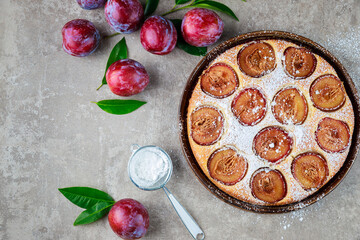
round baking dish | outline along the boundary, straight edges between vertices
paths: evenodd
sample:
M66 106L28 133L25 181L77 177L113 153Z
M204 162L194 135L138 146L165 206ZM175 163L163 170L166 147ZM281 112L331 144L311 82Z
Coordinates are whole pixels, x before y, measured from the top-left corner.
M240 35L225 42L216 47L211 51L200 61L191 74L186 84L182 97L179 111L180 131L180 136L183 152L191 169L203 185L214 195L227 203L239 208L250 211L261 213L282 213L296 210L310 205L321 199L332 191L342 180L350 169L355 159L360 147L360 111L359 96L355 86L351 78L341 63L327 50L318 44L307 38L291 33L279 31L258 31ZM267 206L251 204L237 199L229 195L221 190L211 182L203 172L197 162L192 152L189 141L187 131L187 125L186 123L189 100L201 74L216 57L227 50L238 45L252 41L259 40L265 40L268 39L276 39L289 41L312 50L316 54L322 57L331 64L344 84L344 86L353 106L355 121L353 135L348 155L343 165L333 178L329 180L326 184L313 194L298 202L282 205Z

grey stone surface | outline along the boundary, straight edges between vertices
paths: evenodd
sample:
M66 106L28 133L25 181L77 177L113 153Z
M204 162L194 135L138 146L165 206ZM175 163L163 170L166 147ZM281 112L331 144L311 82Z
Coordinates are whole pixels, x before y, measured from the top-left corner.
M139 41L139 32L126 36L131 58L138 60L145 66L150 74L151 82L146 91L132 98L147 101L146 105L132 114L121 116L111 115L103 112L89 101L116 98L105 85L100 91L95 91L101 80L107 59L112 47L122 36L103 41L94 55L84 58L76 58L65 54L61 47L61 28L67 21L77 18L92 20L104 35L112 32L105 21L102 9L91 11L82 10L74 0L61 1L51 0L0 0L0 7L0 144L0 239L120 239L111 231L106 219L87 226L72 227L72 223L81 210L69 202L58 192L57 188L73 186L91 186L107 191L117 199L129 197L141 201L149 209L151 225L145 239L191 239L162 191L146 192L137 189L130 181L125 170L132 143L159 145L168 151L174 162L174 174L167 186L196 219L210 239L360 239L360 162L359 156L348 175L340 185L324 199L305 209L291 213L275 215L262 215L240 210L224 203L213 196L199 183L188 166L181 151L178 135L177 115L181 94L187 78L201 57L191 56L177 49L167 56L155 56L145 51ZM250 0L246 3L239 0L222 1L232 8L241 21L237 22L220 13L225 23L225 30L220 42L240 34L257 30L285 30L305 36L319 43L332 52L345 65L359 90L360 84L360 0L354 0L262 0ZM157 13L162 13L171 8L174 1L161 1ZM179 12L170 16L181 18L185 12Z

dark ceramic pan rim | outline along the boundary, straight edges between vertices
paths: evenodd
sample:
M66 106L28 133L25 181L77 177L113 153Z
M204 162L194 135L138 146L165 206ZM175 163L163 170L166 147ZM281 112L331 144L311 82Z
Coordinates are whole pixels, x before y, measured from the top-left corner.
M360 111L359 96L355 86L351 78L341 63L327 50L318 44L307 38L291 33L279 31L257 31L240 35L227 41L222 43L213 49L200 61L191 74L186 84L182 97L179 111L180 131L180 138L183 152L190 167L201 183L214 195L230 205L246 210L261 213L282 213L297 210L310 205L321 199L328 194L339 184L349 171L355 159L360 146ZM211 182L203 172L197 162L192 152L188 138L186 121L187 115L187 111L189 100L200 75L215 58L220 54L231 48L241 44L256 40L265 40L267 39L276 39L289 41L299 45L310 49L315 53L327 60L335 69L339 77L343 82L347 93L353 106L355 118L354 130L349 152L344 164L333 178L316 192L304 199L298 202L279 206L265 206L248 203L237 199L220 190L216 185Z

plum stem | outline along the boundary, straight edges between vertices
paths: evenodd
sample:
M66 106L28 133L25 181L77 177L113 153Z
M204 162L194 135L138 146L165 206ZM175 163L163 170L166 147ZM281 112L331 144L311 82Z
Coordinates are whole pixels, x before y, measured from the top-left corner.
M171 13L184 9L191 7L190 5L188 5L178 8L174 9L176 8L174 8L167 12L161 15L164 16L165 16Z
M103 82L96 90L99 90L104 84Z
M104 36L103 39L106 39L111 38L120 34L121 33L115 33L113 34Z
M177 8L175 7L179 5L176 4L174 5L172 9L171 9L167 12L166 12L160 16L165 16L171 13L184 9L192 7L192 6L195 1L196 0L192 0L188 5L181 7Z

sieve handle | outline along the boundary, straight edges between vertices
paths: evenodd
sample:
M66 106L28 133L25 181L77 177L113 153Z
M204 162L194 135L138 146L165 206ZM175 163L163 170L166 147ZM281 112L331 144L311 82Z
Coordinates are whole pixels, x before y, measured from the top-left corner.
M163 189L177 213L183 223L194 239L198 240L202 240L205 238L205 234L193 218L186 210L177 200L169 190L164 186Z

